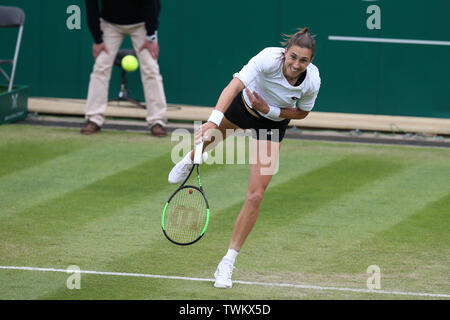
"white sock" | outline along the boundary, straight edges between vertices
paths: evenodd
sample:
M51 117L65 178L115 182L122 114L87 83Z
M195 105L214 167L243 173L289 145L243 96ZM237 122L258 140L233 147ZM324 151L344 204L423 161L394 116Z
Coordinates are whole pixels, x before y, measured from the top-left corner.
M233 249L228 249L227 253L224 257L224 259L226 259L232 262L233 265L234 263L236 258L239 253L239 252Z

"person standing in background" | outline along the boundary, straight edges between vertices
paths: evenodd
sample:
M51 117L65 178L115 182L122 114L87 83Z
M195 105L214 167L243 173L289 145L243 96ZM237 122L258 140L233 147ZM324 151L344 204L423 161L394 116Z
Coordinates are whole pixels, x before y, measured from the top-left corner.
M158 19L161 7L160 0L85 0L88 26L94 40L93 51L95 62L90 78L85 116L86 124L81 130L81 134L93 134L100 131L105 119L104 115L108 102L108 92L112 69L116 55L119 50L125 35L129 35L140 64L140 72L143 85L147 114L146 118L151 134L158 137L163 137L167 135L165 128L166 122L165 115L167 107L163 85L158 63L159 49L157 31L159 24Z

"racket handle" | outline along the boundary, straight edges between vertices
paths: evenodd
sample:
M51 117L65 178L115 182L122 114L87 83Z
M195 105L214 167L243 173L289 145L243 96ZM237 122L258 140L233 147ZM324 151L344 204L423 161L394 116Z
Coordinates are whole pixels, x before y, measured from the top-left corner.
M200 164L202 162L203 146L204 142L201 142L201 143L195 146L194 155L194 164Z

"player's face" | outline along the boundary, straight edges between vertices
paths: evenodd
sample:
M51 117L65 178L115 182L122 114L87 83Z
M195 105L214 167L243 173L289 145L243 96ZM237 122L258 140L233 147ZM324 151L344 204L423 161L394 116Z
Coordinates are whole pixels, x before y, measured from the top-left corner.
M285 57L283 69L283 72L286 78L291 79L298 78L302 72L304 72L308 66L311 62L312 58L312 51L307 48L302 48L293 44L285 53Z

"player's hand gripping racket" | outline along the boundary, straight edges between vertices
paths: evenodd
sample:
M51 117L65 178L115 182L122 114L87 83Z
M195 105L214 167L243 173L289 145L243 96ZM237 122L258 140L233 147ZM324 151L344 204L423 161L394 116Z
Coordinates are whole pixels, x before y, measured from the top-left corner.
M194 163L189 174L177 190L171 195L164 208L162 216L162 230L167 239L178 245L189 245L194 243L201 239L207 228L209 221L209 206L201 184L199 168L202 158L203 141L195 147L194 159ZM198 187L191 185L185 185L194 170L195 167L197 172Z

